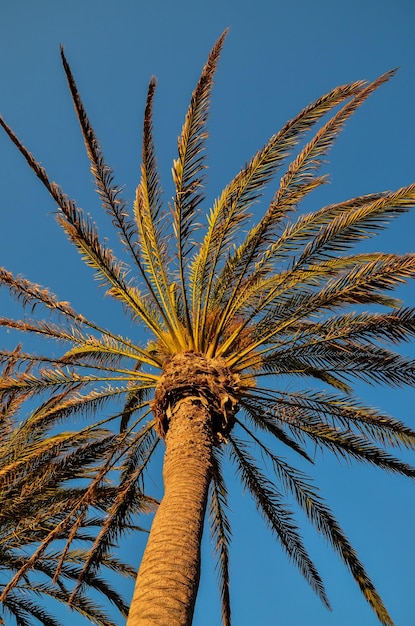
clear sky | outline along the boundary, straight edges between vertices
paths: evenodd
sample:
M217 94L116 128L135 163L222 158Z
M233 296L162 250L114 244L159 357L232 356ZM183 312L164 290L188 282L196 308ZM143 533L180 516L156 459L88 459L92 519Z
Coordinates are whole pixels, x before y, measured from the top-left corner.
M231 27L216 78L210 122L208 200L217 196L224 185L266 140L305 105L338 84L363 78L372 79L392 67L401 67L396 77L375 93L347 124L325 167L332 181L308 208L370 192L398 188L414 181L415 106L415 5L412 0L325 0L286 2L271 0L212 0L200 3L195 0L70 0L0 0L0 111L57 182L101 223L101 215L59 60L59 43L63 43L93 124L126 197L132 198L138 178L142 116L148 80L152 74L158 78L155 112L155 135L166 198L171 195L170 167L189 98L210 47L226 26ZM231 503L234 532L231 566L234 625L333 626L374 626L378 624L350 576L305 521L303 525L305 541L324 578L334 611L327 612L270 536L246 495L236 483ZM415 623L414 552L415 483L370 469L345 466L323 457L313 475L361 557L398 626L411 626ZM116 306L105 300L53 219L54 205L7 138L0 135L0 264L52 289L62 299L71 301L75 308L122 333L132 332ZM362 387L358 388L362 399L414 425L415 391ZM203 549L204 567L194 626L220 624L215 576L210 559L211 548L207 534ZM366 248L402 252L414 250L415 213L399 220ZM142 538L135 538L123 556L139 562ZM17 309L0 292L0 314L9 315ZM408 304L415 307L414 284L401 291ZM2 332L0 344L12 347L14 339ZM68 625L79 626L83 621L66 616ZM407 354L414 354L413 346L402 347Z

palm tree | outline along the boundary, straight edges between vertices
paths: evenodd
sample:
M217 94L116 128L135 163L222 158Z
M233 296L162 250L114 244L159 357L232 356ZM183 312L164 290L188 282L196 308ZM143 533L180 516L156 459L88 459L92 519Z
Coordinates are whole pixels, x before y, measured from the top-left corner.
M19 421L19 412L25 397L12 393L2 398L0 408L0 572L2 579L0 590L4 590L5 582L26 565L39 543L64 520L85 494L87 488L80 485L90 476L96 462L114 438L114 433L96 430L92 433L67 432L52 434L41 416L41 407L27 421ZM45 551L4 600L0 609L2 616L14 618L19 626L31 626L33 619L47 626L58 626L63 623L54 615L57 602L67 605L98 527L103 525L103 514L117 495L117 489L109 483L101 485L94 498L95 515L84 519L73 537L82 547L62 552L69 535L63 528L52 549ZM71 608L92 623L102 626L114 626L115 622L104 611L89 592L102 595L126 617L128 612L128 606L120 595L105 579L111 571L134 579L134 570L109 553L101 561L101 571L90 571L85 579L85 589L78 593L71 604ZM19 348L12 353L1 378L9 376L20 353ZM0 625L6 623L0 615ZM60 562L59 575L55 575Z
M415 334L415 310L405 308L388 292L415 275L415 254L353 253L351 249L415 204L415 184L392 192L374 193L326 206L313 213L294 215L301 200L326 181L319 167L346 121L371 93L393 76L393 70L372 82L360 81L337 87L305 108L266 143L220 194L207 214L205 231L200 228L204 184L206 127L213 79L226 33L213 46L191 99L178 142L178 156L173 165L175 196L167 209L163 203L153 140L152 112L156 83L150 80L144 118L141 175L132 213L116 187L84 108L63 50L62 61L101 201L121 239L130 263L122 262L98 236L95 224L54 182L2 119L1 124L59 207L58 222L106 290L152 337L142 345L83 316L44 288L4 270L0 281L25 305L46 307L59 321L2 319L1 325L57 341L62 347L59 357L20 355L20 362L31 364L31 372L10 376L2 383L3 392L24 395L46 394L52 404L43 409L42 419L54 421L83 413L115 421L121 434L107 452L103 473L91 479L88 494L97 490L105 472L120 468L118 492L84 564L78 583L82 584L122 529L155 450L164 441L164 495L154 519L137 579L127 625L191 625L200 572L200 542L208 510L218 560L223 625L230 625L228 496L223 467L229 460L280 544L325 604L329 605L322 580L304 545L286 498L291 496L342 559L384 626L393 622L350 542L312 481L279 453L281 446L311 464L310 447L413 478L415 469L393 454L395 448L415 449L415 432L399 421L366 405L352 394L352 382L361 380L390 385L414 384L415 364L394 351L392 346ZM252 226L250 209L285 163L286 169L263 216ZM314 389L285 390L286 377L314 380ZM60 528L82 519L88 507L88 497L79 503L78 516L67 516ZM55 537L53 529L32 556L31 567ZM3 600L28 570L24 565L3 591ZM260 457L268 459L272 476L261 467ZM315 126L318 130L306 143L304 136Z

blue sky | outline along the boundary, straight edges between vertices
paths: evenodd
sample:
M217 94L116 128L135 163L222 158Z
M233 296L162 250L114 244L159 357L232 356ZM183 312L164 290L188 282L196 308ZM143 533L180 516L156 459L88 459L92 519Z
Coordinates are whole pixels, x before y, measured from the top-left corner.
M309 209L369 192L398 188L414 181L415 39L413 33L415 6L411 0L352 0L346 3L329 0L287 2L232 0L190 1L76 0L66 3L49 0L2 0L0 27L0 111L57 182L103 225L101 233L110 236L93 191L88 165L59 60L59 43L63 43L93 124L119 184L125 185L125 196L132 199L138 178L141 122L148 80L152 74L158 78L155 112L155 136L166 199L171 195L170 167L188 101L210 47L225 27L231 27L216 77L210 121L208 199L212 200L269 136L308 103L336 85L362 78L372 79L392 67L401 67L395 78L374 94L349 122L329 157L330 184L310 202ZM234 626L281 624L285 626L375 626L377 622L348 573L307 524L303 524L305 541L324 578L334 611L327 612L270 536L246 495L235 483L231 502L234 536L231 567ZM313 474L368 569L397 626L413 626L415 613L413 560L415 545L413 529L415 485L402 478L387 476L375 470L341 465L325 456ZM96 292L90 271L84 267L53 220L54 205L7 138L0 135L0 265L48 287L79 310L107 325L126 324L118 308ZM193 626L220 624L214 569L209 559L211 548L207 535L204 542L204 569ZM377 389L361 385L358 391L364 400L413 425L414 390ZM400 253L413 250L415 213L402 217L368 247ZM139 560L143 538L137 537L128 546L128 558ZM17 310L0 291L0 314L8 315ZM415 306L414 286L400 290L408 305ZM0 343L11 347L14 338L2 332ZM76 626L84 622L67 616L67 623ZM413 346L402 346L405 353L414 354Z

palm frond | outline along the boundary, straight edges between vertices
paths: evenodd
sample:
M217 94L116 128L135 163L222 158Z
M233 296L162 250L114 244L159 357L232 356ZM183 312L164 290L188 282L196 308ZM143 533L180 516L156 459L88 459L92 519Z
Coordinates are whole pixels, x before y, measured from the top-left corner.
M393 626L393 622L386 609L377 591L355 551L328 507L322 502L317 493L304 483L302 477L298 477L298 473L290 468L279 459L274 457L277 469L280 476L284 473L284 479L290 482L290 490L296 497L298 503L316 527L329 541L333 549L338 553L358 584L363 595L372 607L381 623L385 626ZM289 471L292 476L287 476Z
M258 508L271 528L276 534L282 546L295 564L305 579L327 607L330 606L325 592L323 583L301 540L297 528L292 519L292 514L284 504L281 495L269 479L265 477L254 463L253 459L244 443L230 435L229 440L231 445L230 456L236 463L243 482L249 490Z
M299 374L303 376L333 376L342 380L349 380L358 379L368 382L375 382L397 387L415 384L415 360L405 358L395 352L376 346L354 340L338 342L333 341L317 344L310 343L285 350L274 351L263 357L263 365L265 370L276 374Z
M357 555L331 511L324 503L316 488L311 485L304 474L293 468L281 458L272 453L259 439L252 437L252 433L246 429L248 435L272 463L275 472L279 480L285 487L288 492L294 496L296 501L309 520L329 541L333 549L338 553L358 584L364 596L375 612L381 623L387 626L393 626L393 623L380 597Z
M111 215L114 226L119 230L120 238L135 262L160 313L168 326L168 320L165 314L166 302L161 306L158 300L140 259L142 252L136 242L139 233L133 220L128 217L127 204L120 196L121 190L113 184L113 173L111 169L106 163L102 154L101 148L90 123L69 65L61 46L61 56L76 113L80 124L88 156L91 163L91 170L96 182L97 190L105 210ZM156 205L160 205L157 197L159 193L157 178L155 170L155 163L154 152L148 144L151 139L151 120L149 121L151 114L151 102L154 89L154 83L149 100L145 120L145 145L147 149L144 167L146 172L150 179L147 198L152 202L156 199ZM157 209L152 216L154 221L157 217ZM158 264L158 273L164 265ZM152 243L157 244L158 239L153 238ZM147 224L155 224L151 219ZM153 247L153 254L157 247Z
M353 459L359 462L370 464L390 472L401 474L411 478L415 478L415 467L412 466L389 454L383 449L372 444L367 437L358 435L352 431L332 426L314 416L314 420L308 416L305 422L300 411L288 424L290 431L301 439L308 438L321 449L326 449L333 453L337 458L348 460Z
M278 420L290 422L296 419L296 415L301 415L304 423L317 417L333 426L338 426L351 432L356 429L362 436L367 437L383 446L413 449L415 445L415 432L403 423L373 408L366 406L357 398L340 396L323 392L302 390L297 392L275 394L275 398L269 398L268 403L273 409Z
M314 213L314 219L308 221L307 227L310 228L310 221L320 225L319 232L306 246L302 254L295 263L294 268L307 264L316 263L322 258L335 252L341 252L355 245L357 241L370 237L378 231L386 227L390 218L398 216L415 206L415 183L394 192L386 192L368 202L360 202L360 198L344 207L338 212L341 206L335 205Z
M86 327L113 341L118 342L133 353L134 350L145 362L157 367L158 363L148 352L140 348L132 342L103 328L74 311L68 302L59 301L49 290L21 277L16 277L6 270L0 267L0 282L7 286L11 294L25 306L30 305L33 311L40 304L45 305L49 310L63 315L71 321L69 330L62 325L51 324L44 321L14 320L2 317L0 321L0 325L22 331L48 335L52 338L75 343L79 341L86 341L81 329Z
M45 626L62 626L62 623L57 621L50 613L31 600L17 593L12 593L4 603L4 608L15 617L17 626L33 626L32 616Z
M82 550L68 551L55 586L51 583L63 551L44 550L36 559L31 560L33 553L51 532L59 542L67 538L67 532L61 523L82 501L88 491L82 487L64 487L65 483L88 479L99 467L98 463L114 445L115 435L98 428L81 432L50 434L44 424L37 420L18 421L19 403L2 403L2 421L10 423L12 427L1 430L0 445L0 536L0 569L3 578L20 572L21 581L5 596L7 584L0 585L3 613L14 615L17 624L32 623L34 618L44 624L63 624L42 604L47 596L68 606L71 591L64 581L76 582L86 555ZM72 610L86 617L90 622L104 626L114 626L114 622L88 594L93 589L115 605L124 616L127 612L126 603L101 575L106 568L123 575L132 575L132 569L110 555L101 561L100 570L88 577L84 591L78 595L72 606ZM93 517L89 516L81 521L76 539L91 544L91 537L83 531L86 527L95 528L103 523L103 514L114 499L116 488L107 485L98 489L92 504L99 513ZM54 411L67 395L63 393L43 403L43 412ZM10 362L2 373L11 376L20 354L18 349L11 353ZM38 575L49 578L49 582L42 582ZM42 412L38 408L33 414ZM60 532L55 530L60 524Z
M266 146L254 156L249 165L239 173L222 194L216 210L219 217L225 206L225 215L230 213L229 208L234 204L233 211L238 214L238 205L247 219L246 209L259 197L261 190L273 177L277 169L306 132L325 114L343 101L363 91L366 83L360 81L335 89L307 107L295 118L286 124L282 130L271 138ZM266 242L270 242L271 234L282 217L295 205L301 196L297 200L293 198L282 207L276 202L272 203L259 224L250 231L246 239L227 260L219 280L215 280L215 291L211 297L210 285L205 288L210 302L210 308L220 308L222 303L232 301L231 293L236 294L240 283L248 268L251 261L256 258L255 251ZM306 180L303 192L308 192L323 182L324 178L310 182ZM209 271L211 283L219 256L216 255ZM232 225L228 223L227 236L241 220L242 216L238 215L238 220ZM211 219L212 224L217 223L212 214ZM204 262L202 269L207 266ZM222 319L227 318L223 314Z
M149 390L144 387L139 387L131 385L128 390L128 392L121 416L120 427L120 432L124 432L126 429L134 412L141 411L146 407L148 413L150 413L150 407ZM144 417L141 412L140 421Z
M258 267L261 267L262 262L267 261L269 256L273 256L277 259L289 258L310 241L319 234L320 230L338 216L344 213L348 213L352 210L371 204L383 198L387 194L383 193L376 193L374 194L368 194L354 198L338 203L326 206L319 210L310 213L300 214L294 222L289 222L282 228L276 241L272 242L265 254L265 261L258 260Z
M308 321L316 317L322 317L323 312L350 304L379 304L399 309L400 301L381 292L391 290L398 284L406 282L413 275L413 255L394 255L378 253L375 254L362 254L336 258L324 261L301 270L283 272L274 278L262 283L264 294L262 298L256 297L257 287L252 296L248 294L253 300L248 309L249 318L244 323L245 325L261 312L266 312L255 325L253 348L258 348L261 343L272 348L277 336L282 338L287 332L296 331ZM371 273L372 281L365 281L363 277ZM365 285L363 290L360 286L362 278ZM336 299L332 298L336 290Z
M228 508L228 496L225 482L222 474L219 453L214 455L213 472L212 480L210 484L209 499L210 532L217 560L218 579L222 611L222 626L231 626L230 584L229 567L229 548L231 537L231 526L226 512Z
M157 502L153 499L144 496L138 485L147 466L160 440L152 428L139 433L131 442L132 454L128 454L117 491L117 495L111 507L109 507L106 519L84 559L84 564L77 578L77 584L71 597L75 597L85 580L89 579L90 573L100 566L103 560L108 554L109 550L130 523L133 516L139 513L153 511L156 507Z
M143 363L154 367L161 366L154 354L149 355L148 351L143 350L128 342L123 341L110 335L105 334L98 338L90 335L86 337L77 335L76 340L72 340L76 345L65 353L61 358L61 363L73 363L78 364L86 361L91 367L95 362L106 367L108 358L110 361L110 365L114 366L120 363L124 359L128 359L134 363L132 369L137 372ZM140 373L136 375L140 377Z
M279 441L311 463L313 462L311 458L303 447L298 444L298 442L291 438L283 428L279 424L275 417L275 401L271 398L263 398L257 392L243 398L240 403L241 407L254 425L257 428L265 432L269 432L277 441ZM237 417L237 423L241 424L240 420Z
M148 326L162 342L164 337L160 327L160 323L155 313L144 300L139 292L127 279L127 273L123 264L118 261L112 251L99 241L96 228L89 217L84 217L83 211L63 193L57 184L49 181L46 171L34 158L4 121L1 117L0 123L23 155L30 166L45 186L57 204L61 212L57 217L58 222L66 233L69 239L78 249L86 263L95 270L97 276L108 288L108 292L127 306L129 310Z
M82 101L74 78L71 69L64 53L63 45L60 49L61 58L75 110L80 126L91 165L91 171L94 177L98 194L104 208L112 218L113 224L119 231L121 241L127 249L140 269L139 255L134 240L136 236L136 231L133 220L128 219L127 204L121 197L121 189L114 185L114 178L113 171L105 161L102 152L99 142L91 125Z
M159 321L154 310L149 307L138 290L127 278L127 271L124 264L118 261L112 251L99 241L98 234L95 226L89 218L84 216L82 211L69 200L62 201L63 196L58 195L57 199L60 203L64 216L58 215L57 220L67 235L69 239L77 248L81 254L84 261L95 270L97 278L107 287L107 292L127 306L130 311L147 325L155 332L156 336L160 335Z
M252 263L259 261L263 271L264 260L269 258L269 253L264 257L264 251L272 241L281 216L286 214L287 208L295 207L305 195L324 182L324 178L317 178L314 173L322 166L322 160L338 136L346 121L367 98L376 89L392 77L396 71L392 70L383 75L357 92L316 134L306 145L297 157L290 165L286 173L282 178L278 189L266 213L257 226L251 230L246 239L234 255L238 258L238 265L232 269L238 271L238 267L241 266L241 275L246 275Z
M69 317L75 320L84 320L83 316L79 316L72 308L68 302L59 301L55 295L51 293L48 289L19 276L15 277L12 273L3 268L0 268L0 283L6 286L10 292L17 300L22 302L24 306L30 304L33 311L37 304L41 303L51 310L55 310L59 313Z
M364 87L349 100L315 135L306 145L298 156L290 165L286 173L281 179L279 188L271 205L280 205L286 196L291 197L290 202L293 202L292 196L294 192L301 191L304 184L308 184L310 180L314 178L314 174L323 164L322 158L326 155L343 128L347 120L377 88L392 78L397 70L392 70L382 75L377 79ZM302 192L299 199L303 197Z
M365 313L359 314L351 313L343 315L338 315L334 319L330 319L321 325L316 325L317 335L328 339L332 338L333 340L345 338L351 340L355 337L370 340L375 339L384 343L390 343L395 344L408 340L415 335L415 309L406 307L383 313ZM314 332L311 325L310 331Z
M136 196L134 204L134 212L140 244L140 252L146 272L146 281L153 294L153 298L158 304L159 310L170 333L180 336L181 330L177 315L174 291L171 286L168 272L169 264L168 249L166 235L166 223L167 213L162 209L161 190L155 155L152 126L152 112L156 81L152 79L149 85L144 120L141 174L141 179L136 191Z
M195 228L195 215L199 206L203 199L201 191L203 187L203 172L205 168L203 151L207 134L205 129L209 110L210 98L214 75L227 32L226 30L212 48L197 85L193 93L182 130L178 140L178 157L173 163L173 178L176 192L172 209L174 227L177 239L179 271L180 275L181 291L185 313L187 329L191 337L191 329L187 298L187 290L185 286L185 259L189 252L189 240Z
M262 322L263 333L257 335L257 339L233 357L234 362L238 361L238 367L245 366L244 359L249 353L270 342L279 334L285 333L291 327L315 314L349 304L380 304L398 307L398 303L395 299L381 293L392 289L415 275L415 255L411 254L398 255L388 254L378 254L376 259L344 272L326 282L325 286L318 291L302 289L298 295L295 292L292 298L288 289L288 299L284 297L283 281L266 295L258 309L264 311L268 308L269 312ZM268 322L273 319L277 320L275 325Z

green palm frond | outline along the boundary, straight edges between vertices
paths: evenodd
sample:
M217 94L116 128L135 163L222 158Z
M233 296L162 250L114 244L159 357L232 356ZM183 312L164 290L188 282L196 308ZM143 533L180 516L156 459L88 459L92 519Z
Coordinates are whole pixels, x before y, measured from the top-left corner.
M166 259L161 237L162 231L157 229L160 210L160 190L156 168L151 126L151 112L155 86L154 80L150 82L144 127L142 180L137 191L135 210L136 223L128 217L126 202L120 198L121 190L113 184L113 172L104 160L101 148L89 121L69 65L61 47L61 56L73 101L82 132L88 156L91 162L91 170L96 181L97 190L103 206L112 218L114 226L119 230L121 241L126 247L153 297L153 301L165 323L171 328L171 322L166 315L166 311L172 313L170 303L171 293L167 286L167 277L165 271ZM145 271L144 266L150 264L150 271ZM136 245L138 235L140 239L140 246ZM162 299L159 303L156 293ZM158 278L162 278L162 288ZM91 261L92 267L97 266ZM143 257L144 267L141 261Z
M248 273L251 264L261 260L264 250L274 238L275 229L279 224L280 218L286 214L287 210L296 206L303 197L309 193L316 187L323 183L325 178L316 178L313 173L321 167L322 159L336 139L345 122L375 89L392 77L393 71L382 76L372 83L360 89L347 104L326 123L307 144L288 168L287 173L282 177L279 188L266 213L255 229L251 229L249 235L235 253L234 258L229 260L229 267L235 272L242 277ZM351 85L349 96L356 92L355 85ZM339 104L336 98L332 104ZM234 286L234 295L236 293L237 287ZM238 280L236 286L240 285Z
M137 354L146 358L149 364L157 366L157 362L150 358L149 352L142 349L131 342L101 327L74 311L68 302L59 301L49 290L21 277L16 277L6 270L0 267L0 283L6 286L14 297L25 306L30 305L32 312L40 304L45 306L54 313L65 316L70 325L69 331L62 324L58 327L43 321L34 321L10 320L6 318L1 318L1 325L23 331L48 334L52 337L74 342L85 339L82 333L82 328L87 328L103 336L123 343L127 348L136 350Z
M36 603L24 597L22 599L21 594L13 592L6 601L4 607L8 613L15 617L16 623L20 626L32 626L33 623L31 618L34 617L46 626L61 626L61 623L57 621L45 610Z
M371 94L375 90L395 75L396 69L384 74L374 81L365 86L350 99L316 134L306 145L288 168L287 172L282 178L277 192L270 207L281 205L288 196L292 205L296 204L303 198L302 188L304 184L308 190L309 183L315 178L315 174L323 163L322 159L327 153L343 128L347 120L356 110ZM295 196L300 191L298 200Z
M289 424L289 429L302 441L307 437L317 446L321 449L325 448L332 452L337 458L348 460L352 459L362 462L368 463L388 471L398 473L412 478L415 477L415 468L409 464L405 463L386 452L380 447L375 446L365 437L359 435L347 430L341 430L317 419L309 420L304 424L300 414L297 419Z
M259 446L261 450L272 462L275 473L280 482L284 485L288 493L293 495L297 503L317 530L325 536L334 550L338 553L348 568L377 615L382 624L391 625L391 619L379 595L350 543L330 510L324 503L315 487L309 484L307 477L274 454L261 442L255 437L254 442ZM248 433L252 438L252 433Z
M288 424L295 423L298 418L305 423L318 417L321 421L352 432L355 430L360 434L383 446L402 447L413 449L415 445L415 432L402 422L365 405L359 400L350 396L344 396L312 391L302 390L297 392L285 392L272 397L260 399L264 412L272 413L279 422Z
M64 216L57 216L58 221L70 240L78 249L83 259L90 267L94 269L99 280L108 287L107 293L126 304L133 313L155 331L159 322L155 312L145 302L137 288L133 286L127 276L127 271L124 264L116 259L114 254L100 242L96 228L88 217L84 217L80 209L69 201L61 202L64 206Z
M390 219L405 212L414 205L415 193L415 185L411 185L394 192L386 192L379 197L368 201L363 197L357 199L347 206L336 206L328 207L314 214L316 219L309 219L306 228L310 229L310 222L315 222L319 225L319 229L314 238L309 241L305 247L304 251L296 263L296 267L305 264L315 263L320 259L335 252L341 252L355 245L360 240L371 236L380 230L386 227Z
M261 398L257 392L241 400L241 407L245 413L248 422L257 428L265 432L269 432L275 439L288 447L308 461L312 464L312 460L305 449L295 440L291 437L275 418L275 400L272 398ZM237 418L237 423L244 424L238 420Z
M293 226L289 226L276 241L270 245L261 258L255 265L255 271L239 285L232 298L233 304L227 299L228 316L240 315L240 309L253 301L256 305L246 320L245 325L266 306L270 306L271 296L267 301L264 297L264 293L275 295L275 300L282 297L283 290L297 285L301 290L307 281L315 283L317 279L326 280L325 272L335 273L335 264L339 265L338 271L346 260L343 256L327 263L326 259L332 257L334 252L339 252L355 245L359 239L366 238L387 225L388 217L399 215L415 204L415 186L411 185L396 192L383 194L379 197L362 197L341 205L334 205L305 217L301 216ZM277 277L266 278L275 267L275 263L284 260L284 253L290 252L293 238L297 249L303 239L308 242L298 259L290 259L291 268L285 274L279 270ZM352 267L370 261L379 259L380 254L370 256L350 257L349 262ZM233 284L227 275L224 284ZM314 233L316 238L310 240Z
M326 606L330 607L322 581L301 540L297 527L292 518L292 514L283 502L282 496L268 478L263 475L260 470L254 463L253 459L246 446L242 441L230 435L229 440L231 444L230 456L236 463L244 484L249 489L258 509L278 538L282 546L307 581Z
M127 453L125 462L121 469L122 476L120 480L116 499L108 509L106 518L89 551L85 556L83 566L77 577L77 585L74 590L72 597L76 597L79 586L89 579L90 573L102 564L103 560L107 557L110 549L122 534L125 528L131 526L134 516L156 509L157 501L149 498L143 498L140 485L143 481L143 475L159 441L152 427L135 437L130 448L131 452Z
M286 292L283 279L276 278L277 285L265 294L262 302L257 308L257 313L266 312L258 324L255 341L234 355L230 362L243 368L251 357L252 351L257 350L260 346L270 344L278 336L297 326L298 322L324 312L348 305L379 304L398 308L398 301L381 292L391 290L415 275L415 255L411 254L402 255L378 254L376 258L339 274L326 281L322 289L298 289L301 284L301 276L295 282L296 290L291 284Z
M47 400L25 421L18 420L25 398L10 390L0 403L0 563L2 604L0 611L16 620L17 624L32 624L34 618L43 624L63 626L61 621L54 616L54 610L44 603L49 597L68 606L73 588L80 575L87 551L78 549L64 551L65 558L59 568L63 550L48 550L49 541L37 558L31 559L51 532L58 542L66 541L72 533L75 540L89 545L94 540L85 530L101 526L108 508L114 500L116 490L113 484L103 482L88 504L95 513L77 519L70 533L67 524L62 524L85 497L86 487L74 486L75 481L89 479L98 470L97 461L103 458L114 445L117 435L98 427L82 431L52 434L49 429L57 422L50 417L65 401L68 394L64 392ZM102 558L95 571L85 578L83 591L75 597L71 608L91 622L103 626L115 626L113 621L90 595L92 590L111 603L126 617L128 606L118 592L105 581L105 570L130 577L134 575L132 568L108 553ZM21 350L11 351L8 365L4 368L2 376L11 377L21 355ZM142 494L136 492L135 509L149 505ZM17 573L16 586L6 595L7 587ZM49 413L47 424L40 419Z
M263 150L258 152L247 167L235 178L222 195L221 200L226 210L225 215L230 213L229 208L234 202L234 210L237 214L238 202L244 211L259 197L260 191L273 177L276 171L305 133L325 114L345 99L361 92L361 96L356 95L352 105L348 105L310 142L282 179L280 190L259 224L250 231L246 239L227 260L220 279L216 281L212 307L218 308L231 301L238 291L240 283L248 271L251 263L255 263L261 256L264 245L269 244L276 227L289 210L295 207L302 197L324 182L325 177L310 180L307 169L317 169L319 162L313 153L313 149L322 156L330 145L330 140L327 136L331 130L331 140L335 139L336 134L344 121L365 98L369 93L393 74L388 73L364 89L365 83L361 82L343 86L331 92L311 105L285 126L280 132L273 136ZM240 222L242 217L238 216L238 220L232 225L228 222L226 230L229 244L229 235ZM301 166L305 166L304 182L300 185L301 175ZM218 258L217 254L211 271L215 271ZM287 187L287 197L284 201L282 190ZM289 178L296 192L290 192ZM211 292L209 284L205 290L209 297ZM227 309L225 305L225 313L221 318L226 319ZM211 214L210 223L216 223ZM300 178L294 177L296 172ZM226 243L220 238L221 244Z
M330 342L330 346L323 346L310 344L291 350L282 350L271 353L263 358L264 367L267 371L277 374L290 374L320 377L326 373L329 377L331 372L335 372L339 380L348 379L346 380L358 379L370 382L376 382L398 387L408 384L413 384L415 373L413 360L407 359L391 351L354 341L340 343Z
M222 474L219 454L214 457L214 465L212 481L210 487L209 513L210 523L210 533L217 561L218 578L221 601L222 613L222 622L223 626L230 626L231 622L230 587L229 556L229 550L231 538L231 526L227 515L228 503L228 496L225 481Z
M367 231L362 214L357 218L358 226L349 230L349 226L353 227L356 216L349 213L348 217L353 219L346 220L344 212L339 218L333 218L328 227L324 229L320 223L318 230L318 236L307 245L304 251L298 259L288 257L290 267L285 271L279 271L278 276L272 275L266 267L267 258L275 256L272 263L284 261L284 249L281 245L281 240L287 242L282 237L268 249L263 258L262 262L257 263L255 272L242 285L234 301L231 311L234 315L249 312L253 318L261 309L261 305L264 300L264 294L274 289L277 296L282 298L284 290L293 289L296 285L300 290L307 284L316 286L324 281L348 268L353 268L378 259L382 256L378 253L334 257L332 253L347 249L356 244L359 239L370 236L374 232ZM368 226L374 217L374 223L379 218L376 228L381 228L383 211L371 215L369 210ZM404 201L413 200L414 196L413 189L404 189ZM385 198L381 208L392 208L397 215L400 211L396 207L395 200L391 206ZM364 209L373 208L373 203ZM246 324L252 319L247 317ZM298 229L294 232L298 237Z
M77 248L81 254L84 261L95 270L98 278L107 288L107 293L127 305L132 314L149 326L161 342L164 336L160 329L160 322L154 310L145 302L137 288L130 284L124 263L118 261L112 251L99 241L96 227L89 217L85 217L82 210L62 192L58 185L50 182L44 169L21 143L4 121L0 117L0 123L23 154L29 164L43 183L59 207L62 214L57 216L57 220L67 235L69 239ZM34 296L42 299L43 294L39 293ZM58 308L58 303L52 302ZM4 277L0 276L1 281Z

